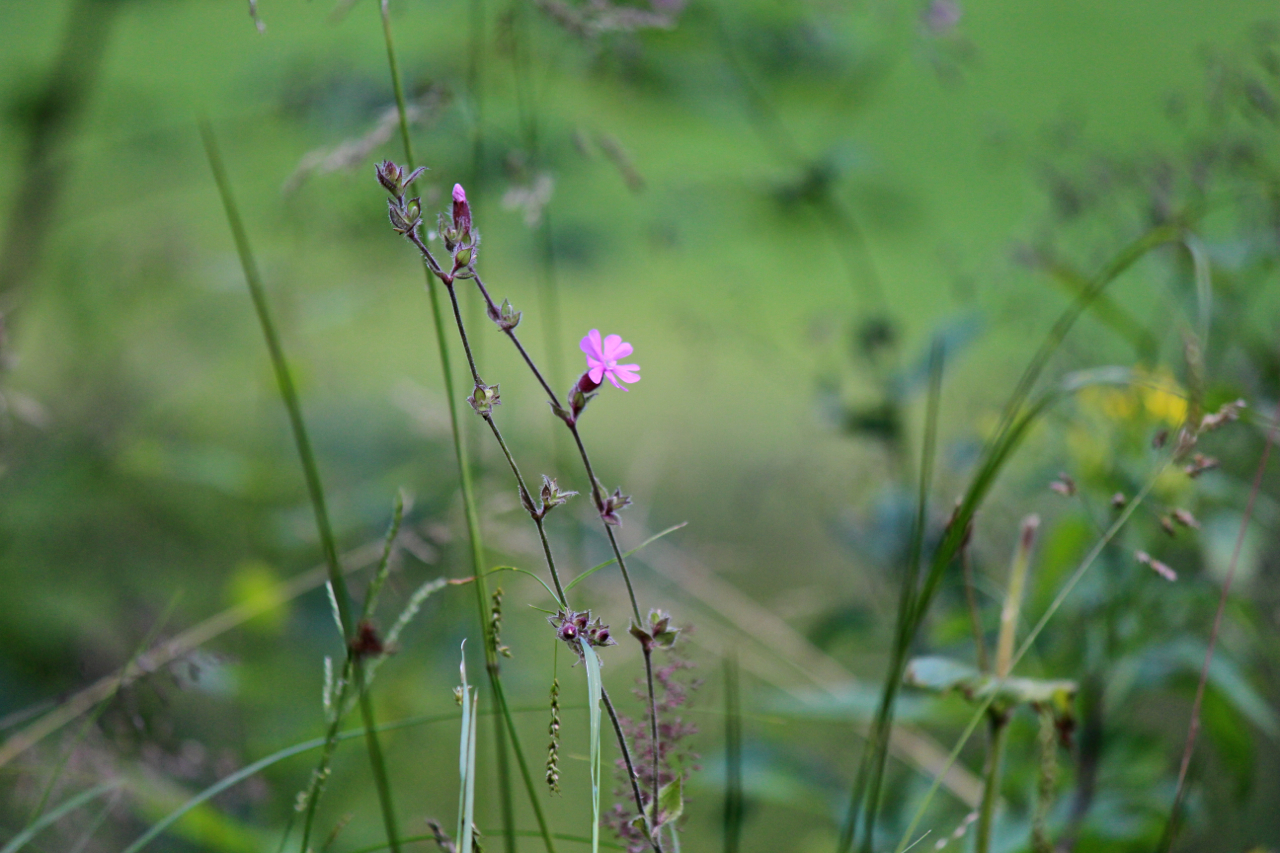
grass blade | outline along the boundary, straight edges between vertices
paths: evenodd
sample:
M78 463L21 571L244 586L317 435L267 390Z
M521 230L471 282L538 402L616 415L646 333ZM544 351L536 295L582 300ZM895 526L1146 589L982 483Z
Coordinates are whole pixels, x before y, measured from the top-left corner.
M686 526L689 522L685 521L672 526L650 537L636 547L623 553L624 558L634 554L653 542ZM615 556L584 572L572 580L565 588L566 594L570 591L579 583L596 572L618 562Z
M501 719L495 721L495 750L504 751L503 726L511 736L512 747L516 752L527 794L539 825L547 853L554 853L554 845L537 798L538 794L514 733L514 722L509 715L501 685L498 657L488 618L489 597L484 577L484 553L477 506L464 437L459 423L457 395L454 390L449 351L436 278L423 266L431 309L448 409L476 586L477 611L484 642L486 669ZM387 0L380 0L381 24L399 120L399 129L406 162L411 170L415 167L415 158L409 133L404 89L396 53ZM507 851L515 849L510 780L505 758L500 756L498 763L498 783Z
M928 393L915 516L900 596L894 647L890 673L902 673L914 635L914 625L910 617L917 605L920 566L927 521L928 496L936 447L938 417L945 352L941 340L935 340L930 351ZM879 799L888 752L893 710L901 680L901 674L886 682L875 722L854 787L849 810L837 849L843 853L851 848L857 827L859 810L863 812L864 838L862 849L870 853Z
M600 708L602 685L599 659L589 643L581 642L583 652L588 688L589 729L590 747L589 756L592 791L592 852L597 853L599 849L600 815L601 748L600 739L601 717Z

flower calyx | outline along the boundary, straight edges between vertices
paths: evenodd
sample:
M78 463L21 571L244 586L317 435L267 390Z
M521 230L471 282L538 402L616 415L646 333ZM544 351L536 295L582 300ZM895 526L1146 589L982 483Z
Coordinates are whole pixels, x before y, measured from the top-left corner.
M622 493L619 487L612 494L608 494L602 484L597 481L597 487L595 492L597 508L602 519L607 525L620 526L622 521L617 512L633 503L631 497Z
M570 389L567 394L568 409L554 403L550 403L554 413L572 427L589 402L596 397L600 383L592 380L589 371L583 373Z
M629 631L640 642L645 652L650 652L656 649L670 650L678 639L679 629L671 626L672 617L664 611L657 609L649 611L647 624L643 627L632 622Z
M500 308L495 308L491 302L487 309L487 313L491 320L504 332L512 330L518 326L522 317L522 312L515 310L508 299L504 299Z
M393 230L405 237L415 232L421 224L421 208L420 199L416 197L407 201L402 197L388 199L388 215Z
M556 629L557 637L563 641L582 659L583 655L581 643L585 641L594 648L618 644L611 636L609 627L603 624L600 618L592 619L590 611L575 611L562 608L556 614L547 617L548 622Z
M406 174L406 167L402 167L389 160L384 160L375 167L377 180L392 196L398 199L402 198L411 184L422 174L426 171L426 167L419 167Z
M476 412L483 417L491 416L494 408L501 404L498 382L489 387L482 382L476 382L472 395L468 397L467 401Z
M541 506L532 506L532 497L522 490L521 497L523 505L535 521L540 521L553 508L567 502L570 498L579 494L577 491L567 490L561 490L556 479L542 474L543 484L540 491Z

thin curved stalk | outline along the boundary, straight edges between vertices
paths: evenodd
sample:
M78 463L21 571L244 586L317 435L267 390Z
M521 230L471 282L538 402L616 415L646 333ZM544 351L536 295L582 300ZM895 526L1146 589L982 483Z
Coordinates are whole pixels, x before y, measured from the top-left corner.
M335 540L326 507L322 483L303 417L299 400L270 311L248 240L247 232L239 215L211 126L207 120L201 120L200 128L209 162L216 182L274 370L281 398L286 408L299 458L304 474L345 644L348 648L348 660L358 683L362 681L362 661L350 653L350 642L357 632L350 595L338 555ZM372 704L362 692L360 705L372 772L374 777L386 832L394 853L400 853L396 840L399 835L384 761L376 733ZM312 801L304 828L302 850L306 851L314 805Z

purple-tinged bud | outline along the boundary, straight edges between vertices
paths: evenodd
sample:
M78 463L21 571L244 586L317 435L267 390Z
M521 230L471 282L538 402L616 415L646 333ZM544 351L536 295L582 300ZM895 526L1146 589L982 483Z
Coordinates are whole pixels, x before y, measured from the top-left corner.
M591 639L593 645L603 646L610 645L610 630L606 627L605 627L598 630Z
M578 634L578 630L573 624L565 623L559 628L558 636L563 640L568 642L577 639Z
M454 224L461 236L465 240L472 227L472 220L470 207L464 190L461 184L455 184L452 193L453 204L452 213Z
M379 182L390 194L398 196L403 192L402 171L399 166L392 161L386 160L376 166L376 175Z
M585 630L590 622L590 611L583 611L585 612L576 613L573 618L573 622L579 630Z

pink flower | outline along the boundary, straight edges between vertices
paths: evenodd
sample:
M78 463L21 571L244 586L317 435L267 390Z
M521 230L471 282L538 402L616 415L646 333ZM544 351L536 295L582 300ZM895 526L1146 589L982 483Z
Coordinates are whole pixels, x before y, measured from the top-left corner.
M633 364L618 365L617 361L630 355L634 351L632 345L623 341L619 335L613 334L609 335L602 340L598 330L592 329L580 342L580 349L585 353L588 366L588 375L591 381L598 385L606 378L617 388L626 391L618 380L627 383L634 383L640 380L639 365Z

